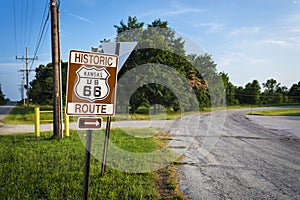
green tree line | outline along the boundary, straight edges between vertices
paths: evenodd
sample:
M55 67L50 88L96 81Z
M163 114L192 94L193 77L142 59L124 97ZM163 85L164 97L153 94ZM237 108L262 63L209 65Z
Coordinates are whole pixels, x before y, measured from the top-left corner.
M208 107L213 103L215 105L221 105L223 101L222 97L225 88L226 103L229 105L246 104L255 104L260 105L290 103L300 103L300 81L296 83L290 88L283 86L274 79L270 79L263 83L261 88L260 84L257 80L247 83L244 87L240 86L234 86L229 79L229 75L223 72L219 73L216 69L216 65L211 55L207 54L199 55L187 54L184 48L184 39L175 36L175 31L169 26L168 22L157 19L149 24L143 22L139 22L136 17L128 17L127 23L121 21L119 25L113 25L116 29L117 35L115 41L121 42L136 41L138 47L130 55L121 69L118 74L118 79L120 83L117 96L117 106L122 110L128 110L132 113L137 112L140 107L149 108L154 105L161 104L167 109L175 112L184 108L186 112L194 109L196 104L197 109ZM35 78L30 84L31 88L29 94L33 102L40 104L50 104L53 102L52 87L52 64L50 63L45 66L41 64L35 71L36 73ZM155 66L167 66L179 73L189 85L185 91L177 91L181 88L176 86L174 90L167 85L185 85L182 80L169 76L170 70L163 70L157 71ZM122 82L122 77L125 77L128 72L146 63L151 76L145 73L140 76L132 76L128 82ZM126 86L133 82L141 82L141 79L147 79L149 84L141 84L139 88L132 93L130 97L126 97ZM62 70L63 99L65 101L67 68L68 62L61 62ZM207 81L207 79L213 80L217 76L221 77L223 82L224 88L217 85L212 82ZM166 85L155 83L155 77L163 77ZM98 44L101 52L101 43L109 41L105 39ZM212 103L211 92L216 93L214 98ZM196 102L190 96L196 96ZM175 94L181 93L185 94L180 96Z
M0 105L2 105L6 104L9 100L8 98L5 98L5 95L2 90L1 83L0 85Z
M298 83L294 83L290 88L283 86L273 78L266 80L266 82L262 83L262 88L258 80L254 80L251 82L247 83L244 87L240 86L234 86L229 80L228 74L221 72L220 74L222 77L226 91L226 99L228 105L247 104L258 105L272 105L281 104L300 103L300 80Z

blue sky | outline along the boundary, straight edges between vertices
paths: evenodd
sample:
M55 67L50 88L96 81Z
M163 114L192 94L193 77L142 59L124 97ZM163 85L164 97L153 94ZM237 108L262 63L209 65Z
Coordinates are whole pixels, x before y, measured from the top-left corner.
M147 24L158 18L168 21L171 28L197 42L207 53L211 54L217 65L218 70L228 73L233 84L243 86L256 78L261 83L272 77L289 88L292 84L300 81L300 0L177 0L133 0L129 1L105 0L61 0L61 52L63 61L67 61L69 49L88 50L99 45L99 41L105 38L110 38L117 32L113 26L122 20L126 22L128 16L137 16L138 20ZM12 100L19 100L21 96L19 88L21 81L21 73L17 71L25 68L24 62L15 59L16 54L20 57L25 54L25 46L29 47L29 57L33 57L36 49L38 36L42 27L44 10L50 0L14 0L6 1L2 0L0 11L1 19L0 76L0 84L5 95ZM46 27L45 36L37 53L38 60L28 66L33 70L37 65L51 63L50 18ZM34 72L30 72L30 81L35 76Z

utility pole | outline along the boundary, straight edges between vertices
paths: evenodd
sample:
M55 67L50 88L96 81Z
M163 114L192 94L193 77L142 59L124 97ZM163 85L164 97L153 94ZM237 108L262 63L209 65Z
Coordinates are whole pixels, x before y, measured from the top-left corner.
M24 89L25 91L24 85L25 87L25 81L24 83L25 79L25 78L23 75L21 78L22 80L20 85L19 86L20 88L21 98L23 101L23 106L25 106L26 105L25 100Z
M62 65L60 51L59 49L59 76L60 86L59 84L60 90L60 128L62 132L62 138L64 132L62 130L63 119L64 115L63 103L62 96L63 98L62 91ZM57 7L57 17L58 37L58 47L60 47L60 0L59 1L59 3Z
M54 137L58 139L62 139L61 122L61 105L60 80L60 71L59 67L60 62L59 57L60 53L59 40L58 19L58 16L57 1L55 0L50 0L51 14L51 29L52 51L52 61L53 83L53 125Z
M25 85L26 85L24 73L23 71L22 81L21 88L23 102L23 106L27 105L26 104L25 99Z
M27 103L27 107L29 107L29 72L31 71L35 71L33 70L29 70L28 67L28 60L37 60L37 57L33 58L28 58L28 49L26 46L26 55L25 59L23 55L21 58L18 58L16 55L16 59L23 60L25 60L25 64L26 66L25 70L20 70L21 72L25 72L26 85L25 90L26 88Z

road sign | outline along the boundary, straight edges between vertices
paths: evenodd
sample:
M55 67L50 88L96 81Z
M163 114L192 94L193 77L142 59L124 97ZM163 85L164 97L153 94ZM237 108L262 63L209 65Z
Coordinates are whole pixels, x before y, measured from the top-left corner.
M67 88L66 111L67 115L90 116L98 115L109 116L113 116L115 112L115 107L114 109L116 90L117 76L118 56L111 54L105 54L94 52L87 52L75 50L71 50L69 54L69 61L67 81Z
M102 120L103 122L102 118L91 118L79 117L78 120L78 129L87 130L98 130L102 128Z
M118 71L120 71L120 70L127 59L136 46L137 44L137 42L119 42L119 47L118 58L119 56L118 65ZM104 53L110 53L114 54L116 51L117 46L117 42L105 42L101 44L103 45L102 46Z

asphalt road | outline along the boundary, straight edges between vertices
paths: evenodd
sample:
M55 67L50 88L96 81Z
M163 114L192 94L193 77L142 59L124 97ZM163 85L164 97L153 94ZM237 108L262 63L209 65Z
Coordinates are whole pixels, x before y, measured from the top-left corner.
M297 128L294 132L285 130L284 120L292 120L290 119L281 119L284 121L276 121L272 124L277 128L266 127L262 119L250 119L244 115L245 110L232 110L226 112L225 121L222 122L223 114L215 114L216 116L220 115L220 119L215 122L211 121L212 117L210 113L199 116L188 116L190 119L199 117L195 120L189 120L189 126L184 129L178 130L183 133L190 132L186 135L194 135L181 137L182 143L189 143L185 141L193 141L192 145L184 152L185 158L182 160L188 163L179 167L181 188L189 199L278 199L300 199L300 138L296 136ZM295 126L299 128L300 124L300 117L293 118ZM280 131L280 122L284 126ZM223 126L221 132L219 132L219 126ZM196 121L201 120L200 124Z
M5 105L1 105L0 108L0 120L2 120L6 114L7 114L16 106L17 102L9 102Z

